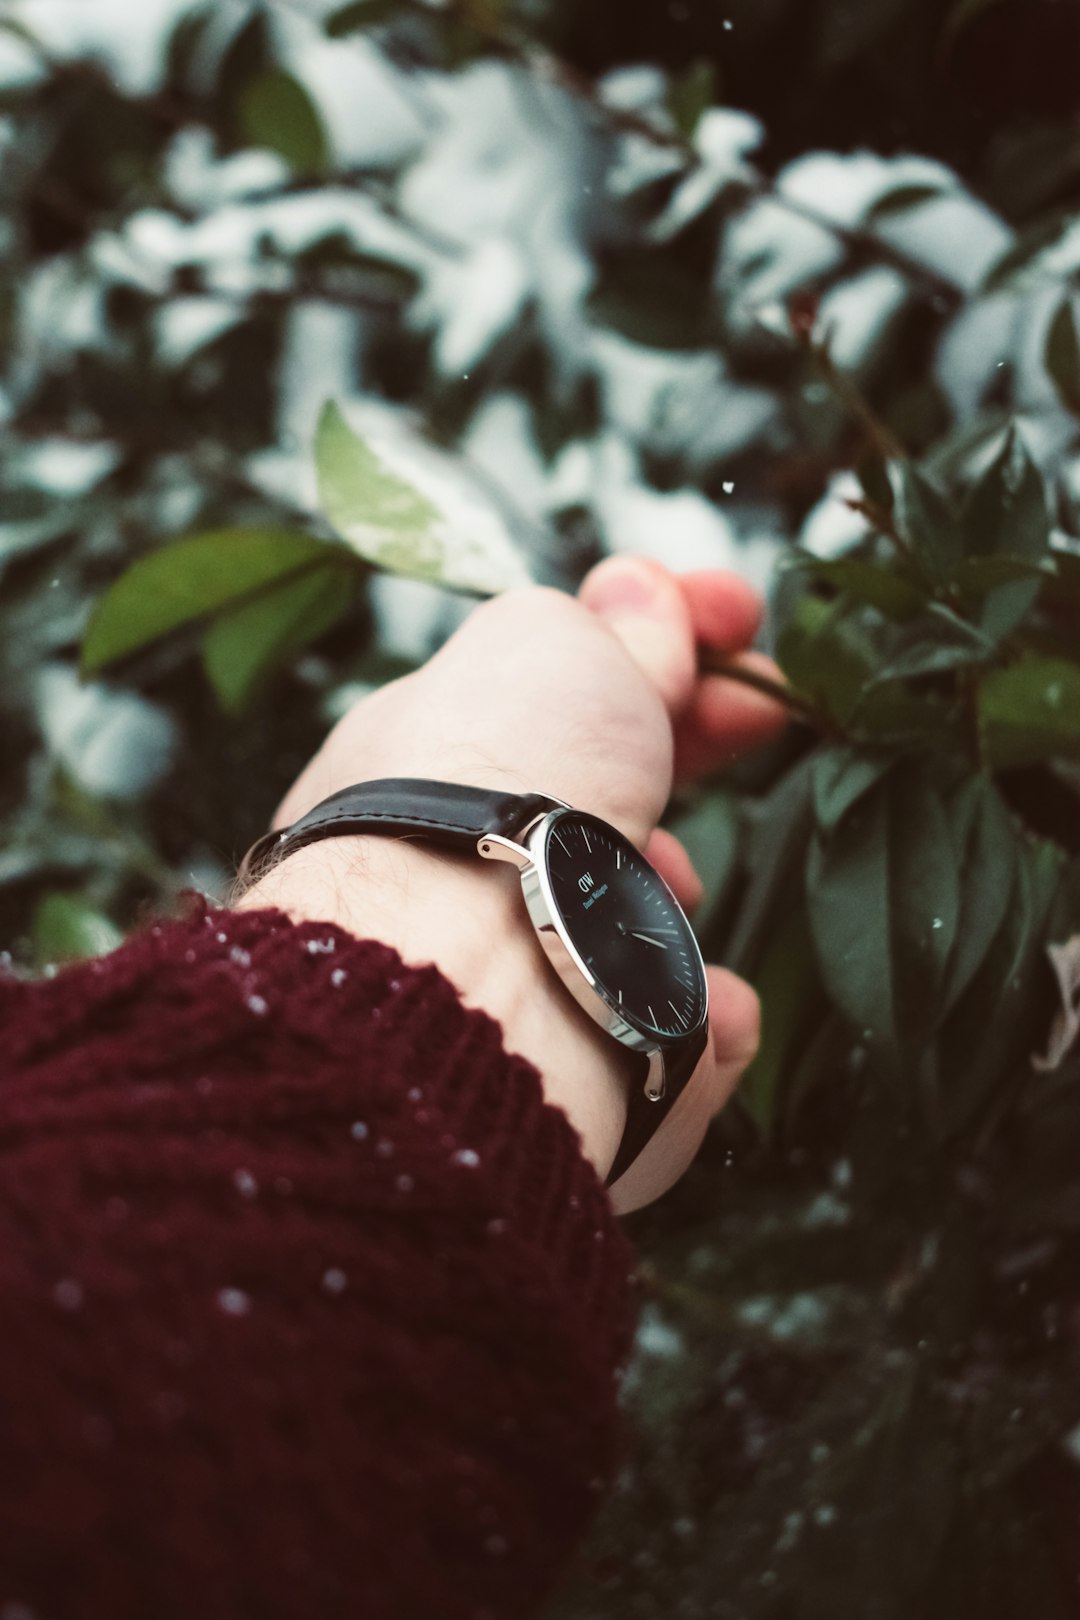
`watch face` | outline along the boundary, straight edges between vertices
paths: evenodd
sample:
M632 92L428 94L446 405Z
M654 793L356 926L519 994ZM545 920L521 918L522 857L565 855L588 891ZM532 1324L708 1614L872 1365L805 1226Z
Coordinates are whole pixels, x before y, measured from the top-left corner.
M613 1008L629 1023L648 1035L677 1038L700 1026L708 1004L699 947L683 911L664 882L631 842L603 821L575 810L555 816L547 831L545 853L552 897L566 933Z

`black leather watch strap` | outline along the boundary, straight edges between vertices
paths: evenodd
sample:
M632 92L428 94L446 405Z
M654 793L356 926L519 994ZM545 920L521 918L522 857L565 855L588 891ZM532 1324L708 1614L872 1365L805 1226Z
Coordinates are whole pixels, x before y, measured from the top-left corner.
M478 840L484 833L512 836L539 817L561 807L562 802L537 793L521 794L488 790L427 779L393 778L378 779L354 785L327 798L287 829L269 833L259 840L243 859L238 876L243 883L253 882L278 860L308 844L328 836L369 833L415 834L441 845L475 854Z
M636 1064L640 1072L630 1087L628 1114L623 1134L615 1160L605 1181L605 1186L611 1187L638 1157L661 1125L689 1081L705 1051L708 1039L707 1030L703 1029L684 1045L665 1054L665 1092L660 1100L652 1101L645 1095L644 1080L649 1060L639 1055Z

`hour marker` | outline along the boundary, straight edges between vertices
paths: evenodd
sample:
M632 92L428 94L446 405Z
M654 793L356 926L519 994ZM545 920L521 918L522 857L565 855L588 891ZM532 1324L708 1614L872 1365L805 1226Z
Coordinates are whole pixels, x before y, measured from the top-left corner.
M650 1004L647 1009L649 1013L651 1023L656 1027L658 1027L658 1022Z
M621 868L621 850L616 850L617 862L617 870Z
M623 1002L623 994L620 988L617 993L618 997L618 1001L621 1006Z

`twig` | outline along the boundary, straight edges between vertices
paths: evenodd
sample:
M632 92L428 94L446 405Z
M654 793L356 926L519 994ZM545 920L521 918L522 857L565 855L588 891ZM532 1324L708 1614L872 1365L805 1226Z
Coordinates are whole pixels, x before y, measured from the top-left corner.
M885 422L879 418L851 378L837 367L825 343L815 341L810 335L800 335L800 340L810 360L836 398L857 420L874 446L887 460L907 459L907 450Z
M706 651L699 656L699 672L721 676L748 687L780 704L789 711L792 719L816 729L821 729L821 719L810 702L785 684L737 662Z

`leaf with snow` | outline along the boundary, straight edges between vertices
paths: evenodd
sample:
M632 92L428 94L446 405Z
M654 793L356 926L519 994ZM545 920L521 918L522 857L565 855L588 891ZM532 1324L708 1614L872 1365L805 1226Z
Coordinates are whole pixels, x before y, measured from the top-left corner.
M62 663L46 664L37 681L38 720L49 752L81 787L93 797L135 801L142 798L156 787L171 767L180 743L175 719L163 707L135 693L124 691L102 682L81 683L75 671Z
M813 151L799 156L782 170L777 181L777 193L822 222L853 229L868 223L872 216L892 199L905 198L911 207L915 189L923 193L923 201L961 189L955 173L937 161L915 156L883 157L867 151L844 153Z
M1047 946L1047 952L1058 982L1062 1005L1054 1017L1045 1056L1033 1056L1032 1065L1039 1072L1050 1072L1057 1069L1080 1040L1080 935L1075 935L1062 944Z
M1080 268L1080 223L1074 210L1062 207L1037 219L1010 242L988 267L981 291L986 294L1002 290L1024 291L1065 281Z
M320 501L328 522L356 553L378 569L486 597L529 581L529 575L504 525L442 462L442 457L421 442L409 443L400 435L396 443L387 438L378 448L355 433L336 404L325 404L316 433L315 454Z
M653 224L649 234L656 241L668 241L711 205L726 185L751 182L756 174L746 157L762 143L763 129L758 120L748 114L724 108L709 108L698 116L693 138L696 160L675 190L663 212Z
M435 329L434 357L439 370L444 376L459 377L480 361L518 318L530 290L530 271L523 254L514 243L503 238L492 238L479 242L473 250L459 258L431 261L423 291L409 311L409 323L420 330Z

